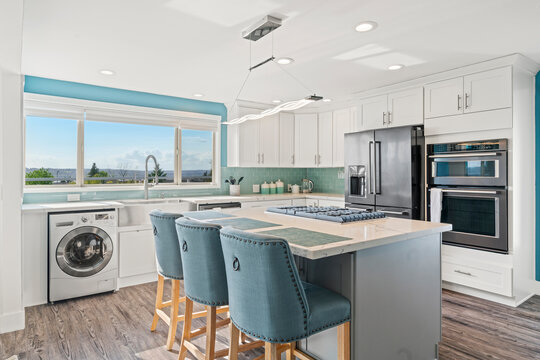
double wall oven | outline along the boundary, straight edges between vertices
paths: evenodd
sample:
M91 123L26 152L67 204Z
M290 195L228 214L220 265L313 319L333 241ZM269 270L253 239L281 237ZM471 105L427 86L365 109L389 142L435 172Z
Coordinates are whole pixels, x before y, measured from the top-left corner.
M441 222L453 224L453 231L443 233L443 243L448 244L504 253L508 253L508 233L507 186L508 179L507 170L507 139L479 141L428 145L427 149L428 179L428 199L431 198L431 189L440 189L442 197L441 209L432 208L429 200L428 205L427 218L433 217L433 211L440 211Z

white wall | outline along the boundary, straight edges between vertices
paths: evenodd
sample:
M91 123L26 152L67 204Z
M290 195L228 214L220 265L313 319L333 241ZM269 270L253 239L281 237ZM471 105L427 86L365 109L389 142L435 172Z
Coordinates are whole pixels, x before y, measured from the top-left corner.
M24 310L22 302L22 259L21 248L22 244L21 227L22 177L23 170L22 147L22 86L21 65L23 1L17 0L3 0L0 4L0 154L0 333L24 328Z

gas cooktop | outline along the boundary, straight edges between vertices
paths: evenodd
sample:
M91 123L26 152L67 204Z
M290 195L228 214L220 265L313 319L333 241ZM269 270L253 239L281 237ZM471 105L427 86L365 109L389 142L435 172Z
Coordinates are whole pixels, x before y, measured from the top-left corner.
M385 218L385 214L381 212L371 212L363 210L333 207L318 207L296 206L285 206L281 207L271 207L266 210L269 212L277 213L308 218L330 221L341 223L351 222L381 218Z

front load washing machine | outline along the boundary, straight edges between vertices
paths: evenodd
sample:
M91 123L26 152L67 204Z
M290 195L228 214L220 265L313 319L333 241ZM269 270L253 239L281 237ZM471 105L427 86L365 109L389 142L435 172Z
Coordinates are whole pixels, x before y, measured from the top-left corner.
M50 302L115 290L117 289L118 268L117 217L114 209L49 214L49 255L48 266L49 270L48 293L48 298Z

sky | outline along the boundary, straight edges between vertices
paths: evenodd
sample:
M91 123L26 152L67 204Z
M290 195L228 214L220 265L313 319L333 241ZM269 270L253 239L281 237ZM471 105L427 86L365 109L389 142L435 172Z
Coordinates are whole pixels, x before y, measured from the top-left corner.
M144 170L144 161L148 154L154 155L163 170L174 170L174 128L170 127L85 121L84 134L84 169L89 169L95 161L98 168L103 169L109 168L113 169ZM26 121L26 168L76 168L77 124L76 120L35 117L27 116ZM212 135L211 131L187 130L182 130L182 168L186 170L206 170L211 168L212 154Z

